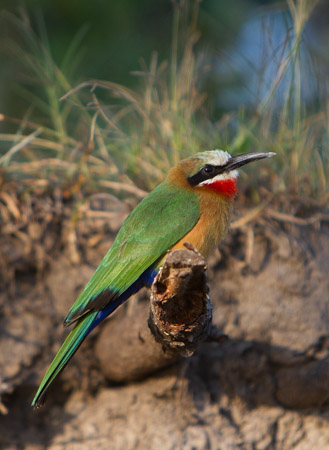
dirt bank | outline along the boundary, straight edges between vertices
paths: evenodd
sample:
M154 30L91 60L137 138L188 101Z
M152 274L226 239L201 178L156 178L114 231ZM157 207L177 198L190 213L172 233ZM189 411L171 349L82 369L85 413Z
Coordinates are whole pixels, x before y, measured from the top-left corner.
M41 377L63 338L62 320L77 294L109 246L127 210L120 208L109 217L100 215L72 224L60 208L56 211L56 198L37 207L25 225L2 233L1 241L0 354L0 391L2 395L0 426L0 448L9 449L149 449L329 449L328 405L329 391L329 278L329 231L327 222L315 221L314 225L302 226L269 219L266 215L255 223L233 230L209 262L209 282L214 310L214 322L231 338L223 344L203 344L193 357L146 379L125 385L116 385L105 379L99 368L94 349L99 332L95 332L78 353L51 390L45 407L37 411L32 411L29 405ZM125 308L134 320L134 300ZM43 212L49 208L49 219Z

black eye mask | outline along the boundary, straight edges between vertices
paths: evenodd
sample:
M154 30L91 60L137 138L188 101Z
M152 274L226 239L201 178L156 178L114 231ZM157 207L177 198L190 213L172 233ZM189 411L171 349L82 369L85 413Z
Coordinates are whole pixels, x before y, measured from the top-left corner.
M194 175L187 178L187 180L192 187L197 185L222 173L227 173L251 162L269 157L275 156L275 153L266 153L260 152L258 153L248 153L237 155L232 157L224 164L220 166L210 165L206 165L199 171Z

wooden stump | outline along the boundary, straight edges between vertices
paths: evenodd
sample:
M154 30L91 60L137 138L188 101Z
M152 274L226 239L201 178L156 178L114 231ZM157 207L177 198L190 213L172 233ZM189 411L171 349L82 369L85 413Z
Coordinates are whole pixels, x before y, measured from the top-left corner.
M206 267L206 261L190 244L186 243L187 249L176 250L169 253L151 287L150 306L148 302L142 302L138 304L131 314L120 314L104 326L96 345L96 352L103 372L108 379L118 382L124 382L142 378L177 361L183 357L191 356L201 341L210 340L223 341L226 337L211 325L212 308L209 298L209 290L207 284Z

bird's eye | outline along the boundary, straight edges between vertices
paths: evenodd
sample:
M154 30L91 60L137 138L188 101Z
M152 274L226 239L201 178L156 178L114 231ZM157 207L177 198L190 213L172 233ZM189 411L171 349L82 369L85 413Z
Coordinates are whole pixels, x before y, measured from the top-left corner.
M202 170L203 173L208 176L213 174L214 172L214 167L210 165L206 165Z

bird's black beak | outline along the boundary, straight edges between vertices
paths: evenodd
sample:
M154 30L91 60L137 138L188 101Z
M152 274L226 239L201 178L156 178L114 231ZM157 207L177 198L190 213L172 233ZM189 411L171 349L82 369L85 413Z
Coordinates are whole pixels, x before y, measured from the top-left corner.
M276 155L276 153L270 152L260 152L256 153L247 153L234 156L232 156L225 166L225 172L228 172L236 169L251 162L266 158L272 157Z

